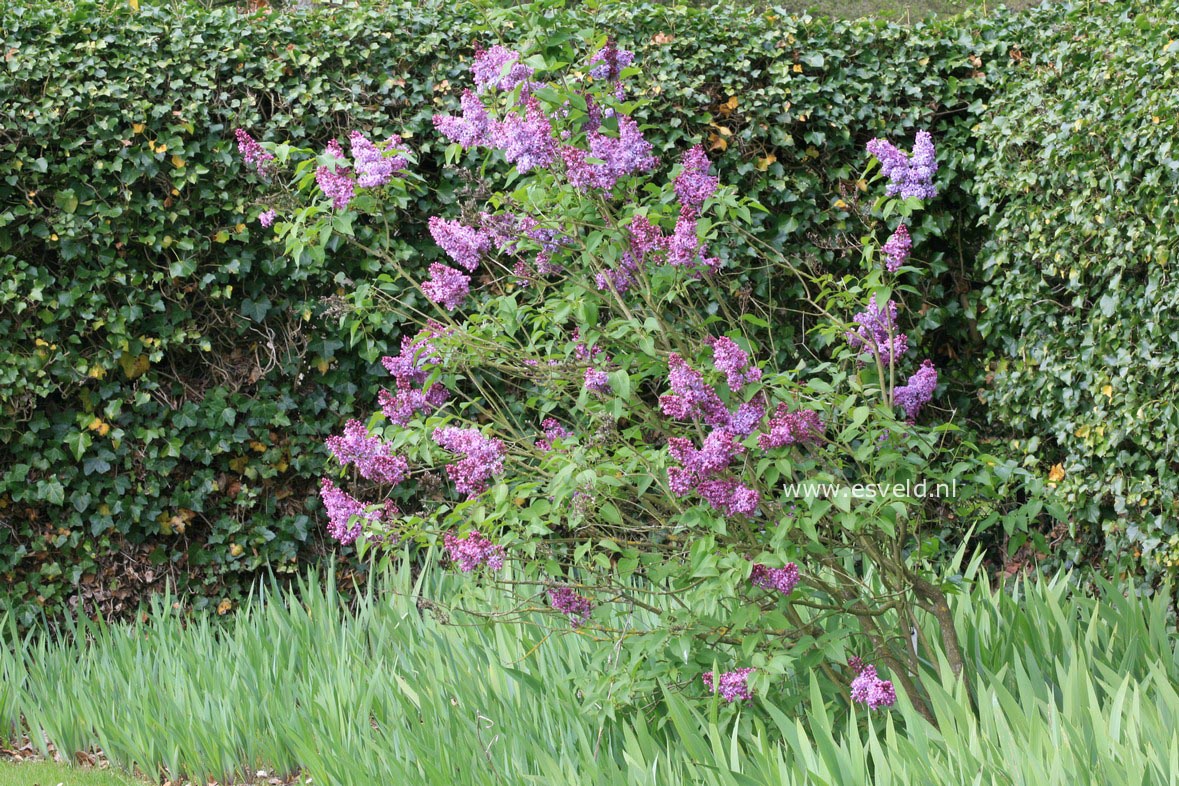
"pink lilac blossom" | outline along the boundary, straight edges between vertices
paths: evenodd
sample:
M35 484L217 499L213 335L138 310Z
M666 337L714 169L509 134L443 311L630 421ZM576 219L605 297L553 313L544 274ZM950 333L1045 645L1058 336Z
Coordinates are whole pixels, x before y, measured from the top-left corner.
M895 273L899 268L907 262L912 249L912 240L905 224L901 223L883 246L882 250L886 258L886 270L891 273Z
M429 269L430 278L421 285L422 291L432 301L444 307L449 311L453 311L461 305L469 293L470 277L460 271L440 263L432 263Z
M354 194L355 183L351 176L351 169L343 165L345 160L344 154L337 140L333 139L327 144L325 153L337 160L333 166L319 166L316 170L316 181L326 197L332 200L333 209L342 210L348 206Z
M497 571L503 567L505 556L504 548L493 543L475 529L467 535L459 538L452 531L444 534L444 545L452 562L456 563L462 572L470 572L485 564L490 570Z
M713 351L713 364L716 370L726 375L726 381L730 390L735 391L746 384L760 380L762 375L761 369L751 365L749 356L729 337L719 337L712 340L711 344Z
M609 268L595 275L595 282L599 291L606 291L612 288L619 294L626 293L634 285L639 268L639 264L632 253L628 251L623 253L617 265L613 268Z
M356 184L363 188L375 188L386 184L396 172L403 170L407 164L405 157L399 155L390 157L386 155L386 151L392 151L401 145L402 139L398 136L394 135L378 145L374 144L359 131L352 131L349 138L357 179Z
M432 322L415 338L403 337L400 354L395 357L383 357L381 363L396 380L396 394L383 389L377 394L381 410L395 424L405 426L416 413L432 411L444 404L449 397L449 391L438 383L422 389L429 376L429 366L437 365L441 360L432 341L446 330L443 326Z
M719 258L705 257L705 248L701 243L697 235L697 214L693 208L683 205L672 236L667 241L667 259L670 265L694 268L706 267L710 272L716 272L720 265Z
M376 526L382 521L382 512L378 510L367 510L365 505L337 487L331 480L325 477L321 479L320 494L329 518L328 532L331 537L344 545L351 544L362 534L365 524ZM385 514L389 516L396 515L396 508L390 503L386 503Z
M525 174L533 169L548 167L556 155L557 149L550 122L535 98L530 97L524 104L524 114L510 112L505 119L493 129L492 138L493 146L501 150L509 163L514 163L519 174Z
M433 385L424 390L416 388L398 381L395 394L383 388L378 394L378 401L381 411L392 423L403 426L408 424L417 412L429 412L437 409L449 400L449 391L441 385Z
M682 171L675 179L674 188L681 205L699 211L703 204L719 188L719 178L708 175L710 163L702 147L697 145L685 152L681 158Z
M581 190L593 188L610 191L621 177L641 171L648 171L657 166L658 160L652 153L652 146L643 137L636 122L629 117L621 116L618 120L618 137L608 136L595 130L588 132L589 152L572 146L562 147L561 153L570 183Z
M896 321L897 304L890 300L886 302L884 310L878 307L874 294L866 310L854 316L853 320L859 327L845 334L851 348L859 351L860 362L872 361L877 356L885 366L895 362L908 351L907 335L898 332Z
M484 254L489 250L491 243L489 235L477 228L465 226L461 222L432 216L428 222L429 231L437 244L458 264L468 271L474 271Z
M595 53L589 60L590 67L589 74L594 80L611 81L616 81L620 79L621 71L632 63L635 55L631 51L617 48L613 40L608 40L604 47Z
M760 501L759 493L754 489L745 486L732 478L720 478L700 481L695 488L700 495L711 507L727 516L738 515L750 516L755 513Z
M268 209L259 215L258 220L262 226L268 228L272 226L277 216L276 210L272 209Z
M882 680L877 675L875 666L869 665L864 665L860 659L854 658L848 661L851 666L859 672L851 684L850 697L852 701L864 704L871 710L894 705L896 701L896 693L892 682L888 680Z
M763 564L758 563L753 565L749 581L754 585L767 590L777 591L785 595L791 594L799 581L800 575L797 565L791 561L781 568L771 568Z
M487 489L489 479L503 471L504 444L498 439L486 437L477 430L454 427L436 428L431 437L441 447L451 453L463 456L461 460L446 466L446 472L458 492L473 498Z
M874 138L867 145L867 151L880 161L882 174L890 179L885 191L888 196L914 197L924 200L935 198L938 193L932 181L938 167L931 135L925 131L919 131L916 135L911 156L885 140Z
M533 444L537 449L546 452L552 451L554 441L566 439L572 436L572 433L556 419L550 417L543 420L541 424L545 435Z
M552 608L566 615L573 626L577 627L585 623L589 618L594 606L591 600L578 594L571 587L561 587L548 590L548 594Z
M627 227L632 251L640 260L644 260L646 255L667 250L668 244L668 239L659 227L652 224L646 216L637 213Z
M909 377L906 385L897 387L894 391L894 402L903 409L909 422L914 422L919 411L931 400L938 383L938 376L937 371L930 360L926 359L915 374Z
M238 151L247 165L253 167L259 176L268 176L271 171L271 163L276 158L267 151L244 129L239 128L235 130L235 135Z
M732 414L727 428L736 435L743 438L752 433L760 425L766 414L766 398L763 392L759 391L750 401L740 404L736 412Z
M534 72L532 68L519 62L522 55L497 44L489 49L477 49L471 69L474 76L477 89L481 93L493 88L508 92L520 84L525 84L525 90L529 87L528 83Z
M344 434L328 437L325 443L332 455L344 466L354 464L362 477L377 482L392 484L401 483L408 473L408 463L406 457L394 455L392 446L375 436L370 436L363 423L357 420L349 420L345 426Z
M823 438L825 426L818 413L812 410L799 410L792 413L785 403L779 405L769 423L769 431L758 436L758 447L765 450L796 444L819 444Z
M669 355L669 382L673 393L662 395L659 400L661 410L665 415L680 420L701 419L708 425L718 429L730 425L731 415L714 389L705 382L701 374L693 369L676 353Z
M584 377L584 386L586 390L598 394L605 395L612 392L612 387L607 372L593 368L587 368Z
M472 90L465 90L460 99L461 116L434 115L433 124L438 131L453 142L457 142L465 149L480 146L492 146L498 127L479 97Z
M748 676L756 669L750 668L742 668L734 671L726 672L721 674L719 680L714 679L714 675L711 671L703 674L702 678L705 685L712 693L719 693L728 703L739 699L748 700L752 698L752 693L747 684Z

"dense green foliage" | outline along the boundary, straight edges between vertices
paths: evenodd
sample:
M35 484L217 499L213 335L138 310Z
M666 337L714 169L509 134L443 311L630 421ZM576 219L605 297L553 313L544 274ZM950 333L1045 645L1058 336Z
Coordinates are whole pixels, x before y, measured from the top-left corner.
M1179 299L1174 270L1179 251L1179 6L1171 2L1115 3L1092 13L1088 4L1047 8L1030 16L1038 32L1037 50L1007 75L977 133L980 149L976 189L988 237L979 261L988 282L980 322L993 353L993 385L985 391L991 419L1019 440L1016 445L1044 467L1060 464L1053 479L1078 522L1101 525L1114 572L1141 563L1149 575L1179 567L1179 407L1172 394L1179 382L1176 310Z
M419 170L439 187L413 204L399 229L404 259L423 266L440 254L424 233L425 219L452 204L464 185L461 171L447 168L429 118L454 107L473 41L526 36L555 42L587 24L614 34L644 62L647 135L661 154L699 140L712 148L721 177L770 208L761 236L815 270L840 269L862 231L854 169L872 135L908 138L915 126L929 127L946 151L967 150L969 128L1010 57L1009 18L908 28L825 21L738 9L704 11L654 6L547 5L501 12L472 6L398 4L250 16L191 8L6 3L2 19L0 210L0 351L17 360L0 371L0 575L23 614L67 601L116 612L134 592L169 578L214 598L230 592L225 579L314 554L322 523L311 489L324 461L321 439L374 399L383 376L374 364L399 331L379 305L404 294L361 257L341 251L322 263L292 264L270 248L255 222L256 184L234 157L231 132L239 125L266 139L292 138L316 144L355 126L405 135L420 154ZM976 213L966 195L972 167L968 156L942 161L943 211L913 229L931 270L919 322L931 355L954 377L957 359L969 359L969 265ZM791 285L748 275L732 287L782 287L778 302L788 303ZM777 329L788 331L794 317L785 305ZM954 384L949 393L960 406L970 398Z
M153 773L186 771L198 782L256 768L284 773L298 766L317 783L363 786L379 783L452 784L544 783L613 784L856 784L937 785L965 783L1058 786L1176 783L1179 659L1163 601L1136 599L1106 589L1099 598L1078 595L1064 578L992 589L983 581L951 602L973 663L969 676L974 706L961 685L926 684L934 700L937 728L925 721L904 696L889 715L852 712L843 696L824 698L816 675L814 703L804 711L779 708L774 687L740 711L704 697L701 685L664 686L645 709L614 714L608 697L578 695L579 676L612 664L615 643L547 628L548 617L533 617L520 626L442 625L433 604L472 580L428 570L413 582L407 572L391 577L349 611L347 601L314 577L294 595L246 607L225 630L185 622L163 602L142 623L108 627L85 622L65 641L32 640L20 651L11 637L0 648L0 725L20 712L63 752L100 746L115 762ZM450 622L471 623L459 613Z

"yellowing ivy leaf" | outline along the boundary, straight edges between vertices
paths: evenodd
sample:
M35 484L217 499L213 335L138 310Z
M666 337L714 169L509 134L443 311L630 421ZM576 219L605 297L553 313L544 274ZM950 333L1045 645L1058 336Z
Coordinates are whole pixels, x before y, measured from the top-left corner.
M134 134L138 134L142 133L145 129L145 123L132 123L132 129Z
M1058 483L1064 479L1066 474L1063 467L1059 462L1051 467L1048 477L1049 481L1054 483Z
M135 379L143 375L150 367L150 363L147 355L140 355L132 356L125 354L120 357L118 361L128 379Z
M1113 388L1111 384L1106 384L1101 388L1101 392L1106 395L1108 399L1112 400Z
M183 168L186 164L185 160L180 156L178 154L174 154L171 158L172 165L176 168Z
M803 73L803 67L801 63L797 63L793 65L792 70L795 73Z
M777 161L775 154L771 153L767 157L757 159L756 170L763 172L767 170L769 166Z

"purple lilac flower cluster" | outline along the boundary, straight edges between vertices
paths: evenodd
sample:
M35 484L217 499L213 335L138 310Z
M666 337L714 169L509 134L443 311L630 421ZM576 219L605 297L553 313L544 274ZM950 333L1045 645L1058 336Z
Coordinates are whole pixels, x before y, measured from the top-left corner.
M239 128L235 130L235 135L238 151L247 165L253 167L259 176L269 176L271 169L271 164L275 157L267 151L244 129Z
M520 54L503 46L497 45L489 49L478 48L471 69L477 89L481 93L491 89L510 91L518 85L524 85L524 91L531 89L530 80L535 70L520 62Z
M554 418L549 417L544 419L541 424L542 428L544 432L544 436L536 441L534 445L537 449L545 452L549 452L553 450L553 444L555 440L560 440L567 439L572 436L572 432Z
M877 675L875 666L865 664L858 658L851 658L848 663L859 674L852 680L850 696L853 701L867 705L869 709L874 710L882 707L895 705L896 700L896 693L892 682L888 680L882 680Z
M454 427L441 427L434 430L433 439L440 447L454 454L463 455L462 459L446 466L446 472L458 492L474 497L486 490L489 479L503 470L504 445L499 439L486 437L477 430Z
M715 428L724 428L730 424L731 414L714 389L704 381L703 376L695 370L678 354L672 353L669 357L669 383L673 392L662 395L659 400L661 410L665 415L680 420L691 420L698 419Z
M609 395L612 391L612 387L607 372L593 368L587 368L584 377L584 386L586 390L599 395Z
M378 525L383 520L389 520L401 513L391 501L386 502L383 510L368 510L365 505L339 488L327 477L321 479L320 494L329 518L327 529L330 536L344 545L352 544L362 533L365 524Z
M405 426L416 413L432 411L446 402L450 394L444 386L437 384L426 387L430 366L437 365L439 358L433 340L446 329L436 323L432 323L415 338L403 337L400 354L395 357L384 357L381 362L396 381L396 391L380 390L379 401L382 412L395 424Z
M912 248L912 239L905 224L901 223L885 243L882 249L886 259L885 267L888 272L894 273L908 261Z
M690 207L697 211L701 209L704 203L719 188L719 178L708 174L710 163L702 146L697 145L685 152L680 161L682 170L675 180L674 186L678 199L683 206Z
M631 51L617 48L613 40L608 40L606 44L589 59L590 67L589 74L594 80L609 81L616 81L620 79L622 70L633 62L634 55Z
M325 153L335 159L333 166L321 165L316 170L316 181L325 196L332 200L333 209L342 210L347 207L354 195L355 183L352 177L352 171L350 167L345 166L345 156L337 140L332 139L327 145Z
M329 436L325 443L331 453L344 466L354 463L362 477L372 481L397 485L402 482L408 473L408 463L406 457L394 455L392 446L377 437L369 435L363 423L355 419L347 421L343 435Z
M755 382L761 379L762 373L760 368L751 365L749 356L729 337L720 337L712 340L711 344L713 351L713 364L716 370L726 375L726 381L730 390L736 391L745 384Z
M557 147L550 121L535 98L529 98L524 103L524 113L509 112L504 120L492 127L491 140L492 146L502 151L508 163L515 164L518 173L525 174L534 169L548 167L557 156Z
M468 271L474 271L492 243L489 234L477 228L467 226L458 221L443 219L439 217L431 217L428 222L428 228L435 242L457 263Z
M854 316L854 321L858 326L855 330L845 333L851 349L860 351L860 362L872 361L876 356L887 367L890 363L894 363L908 351L907 335L898 332L896 320L897 312L897 304L889 299L882 310L877 304L874 294L866 310Z
M460 104L462 115L456 116L435 115L433 121L435 128L447 138L459 144L465 149L481 146L491 146L493 137L498 125L491 116L480 98L474 91L467 90L461 95Z
M734 671L726 672L721 674L719 680L714 679L714 675L711 671L703 674L702 678L705 685L712 693L719 693L728 703L740 699L748 700L752 698L752 693L747 683L748 676L756 669L750 668L742 668Z
M349 138L357 177L357 185L362 188L373 188L382 186L389 182L395 173L405 169L407 165L407 159L401 155L388 156L388 152L396 152L403 142L398 135L391 136L383 142L375 144L359 131L352 131Z
M696 449L691 439L674 437L668 439L668 454L682 466L668 468L669 487L676 496L682 497L694 490L713 508L727 515L753 515L760 501L758 492L739 483L736 479L724 475L734 458L745 451L744 446L727 429L719 428L711 432L705 439L702 448Z
M562 147L561 153L570 183L580 189L597 188L609 192L621 177L643 171L650 171L658 165L658 159L652 155L652 146L644 138L636 122L627 116L618 116L618 137L608 136L595 129L587 133L590 151L570 146ZM595 163L589 159L596 159L602 163Z
M594 607L592 601L578 594L571 587L561 587L548 590L548 594L552 607L567 616L574 627L578 627L587 621Z
M938 381L937 371L930 360L926 359L915 374L909 377L906 385L897 387L894 392L894 400L896 404L902 407L909 422L914 422L919 411L931 400Z
M503 547L493 543L475 529L467 535L459 538L452 531L444 534L444 545L452 562L458 565L461 571L469 573L485 563L490 570L498 571L503 567L505 555Z
M272 226L277 216L276 210L272 209L268 209L259 215L258 218L259 223L264 227L268 228Z
M660 228L652 224L646 216L640 214L634 216L627 228L630 241L630 250L624 252L616 267L597 274L596 283L599 290L606 291L612 286L620 294L627 292L633 285L641 265L657 252L667 252L667 239Z
M935 198L938 192L932 180L938 168L935 150L930 133L920 130L916 135L911 155L900 150L888 141L876 138L868 143L867 150L880 161L882 173L890 179L886 189L887 196L915 197L924 200Z
M450 311L454 311L460 306L469 294L470 277L460 271L440 263L432 263L429 268L429 278L421 284L421 288L426 297Z
M824 436L825 425L818 413L812 410L800 410L792 412L787 404L781 403L777 408L769 423L769 431L758 436L758 445L763 451L795 444L819 444Z
M797 565L791 561L781 568L772 568L760 563L754 564L751 571L750 581L753 585L768 590L774 590L786 595L790 594L799 582L800 576Z

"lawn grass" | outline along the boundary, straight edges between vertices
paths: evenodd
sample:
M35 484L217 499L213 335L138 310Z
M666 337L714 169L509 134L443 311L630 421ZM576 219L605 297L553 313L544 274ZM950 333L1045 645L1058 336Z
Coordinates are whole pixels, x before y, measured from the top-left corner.
M0 761L0 786L144 786L143 782L131 780L114 771L90 768L71 767L56 763L42 762L28 762L17 764Z

